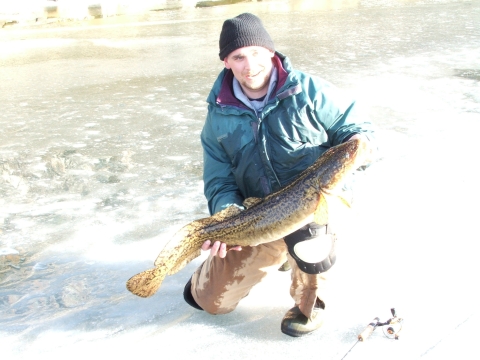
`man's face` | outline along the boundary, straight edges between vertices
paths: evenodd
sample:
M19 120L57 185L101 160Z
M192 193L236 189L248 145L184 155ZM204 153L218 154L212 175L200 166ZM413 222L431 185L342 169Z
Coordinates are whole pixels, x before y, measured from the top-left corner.
M252 99L259 98L265 95L268 90L269 81L273 65L272 62L273 52L265 48L257 46L246 47L240 48L230 53L224 60L225 67L232 70L233 74L240 84L245 94Z

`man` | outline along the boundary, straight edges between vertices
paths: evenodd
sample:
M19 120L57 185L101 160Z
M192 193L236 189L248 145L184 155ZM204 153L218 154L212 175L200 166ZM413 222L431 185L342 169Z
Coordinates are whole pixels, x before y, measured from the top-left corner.
M201 136L204 153L204 188L210 213L213 214L229 206L241 207L244 199L250 197L264 197L288 184L330 147L358 137L373 140L372 124L357 117L355 103L345 99L336 88L322 80L293 69L289 59L274 49L274 44L259 18L246 12L224 22L220 37L220 57L225 66L213 86L208 98L208 114ZM281 332L291 336L303 336L322 326L328 293L326 286L329 269L335 262L335 233L330 222L326 227L313 223L282 239L253 247L236 247L227 252L225 243L205 241L202 250L210 250L210 256L197 270L185 287L184 298L191 306L215 314L223 314L234 310L240 301L267 273L268 269L281 266L288 259L292 271L290 292L296 305L287 312L281 324Z

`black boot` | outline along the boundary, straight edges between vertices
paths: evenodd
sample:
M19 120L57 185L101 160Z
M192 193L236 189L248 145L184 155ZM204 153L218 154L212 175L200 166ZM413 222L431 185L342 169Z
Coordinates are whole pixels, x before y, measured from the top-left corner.
M294 337L300 337L310 333L319 328L323 325L324 319L324 306L323 302L317 300L317 303L312 312L310 319L305 316L300 310L298 306L296 306L289 310L284 317L281 324L281 331L285 334Z

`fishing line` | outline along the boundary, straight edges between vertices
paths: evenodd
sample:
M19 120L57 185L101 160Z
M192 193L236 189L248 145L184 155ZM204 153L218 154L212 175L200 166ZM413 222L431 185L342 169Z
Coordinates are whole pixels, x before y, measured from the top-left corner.
M472 318L474 315L475 314L471 314L471 315L461 322L447 335L441 339L419 356L422 357L426 355L426 354L438 346L443 340L447 338L459 328Z

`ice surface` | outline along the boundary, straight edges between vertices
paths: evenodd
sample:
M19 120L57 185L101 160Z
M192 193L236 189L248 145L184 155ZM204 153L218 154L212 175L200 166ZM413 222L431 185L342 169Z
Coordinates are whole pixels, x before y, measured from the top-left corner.
M0 285L0 344L2 359L86 357L165 357L209 359L244 359L248 357L341 359L351 349L345 359L476 359L474 324L478 324L477 259L479 184L477 135L480 131L480 41L479 4L467 1L385 1L357 2L263 1L215 8L154 13L135 18L99 19L91 22L55 24L28 28L13 27L0 31ZM150 267L166 240L181 226L208 213L202 191L202 157L199 136L206 112L205 98L222 64L218 59L218 34L223 20L247 10L261 16L278 49L290 57L295 67L324 77L362 101L377 126L383 158L357 179L357 194L350 218L351 225L340 240L327 322L320 331L301 339L288 338L280 332L280 320L293 303L289 295L289 274L275 271L228 315L212 316L189 307L182 299L183 286L205 255L195 260L175 276L167 277L158 293L149 299L136 298L124 288L127 278ZM378 328L367 341L354 345L358 334L376 315L386 321L393 306L404 321L399 341L390 340Z

